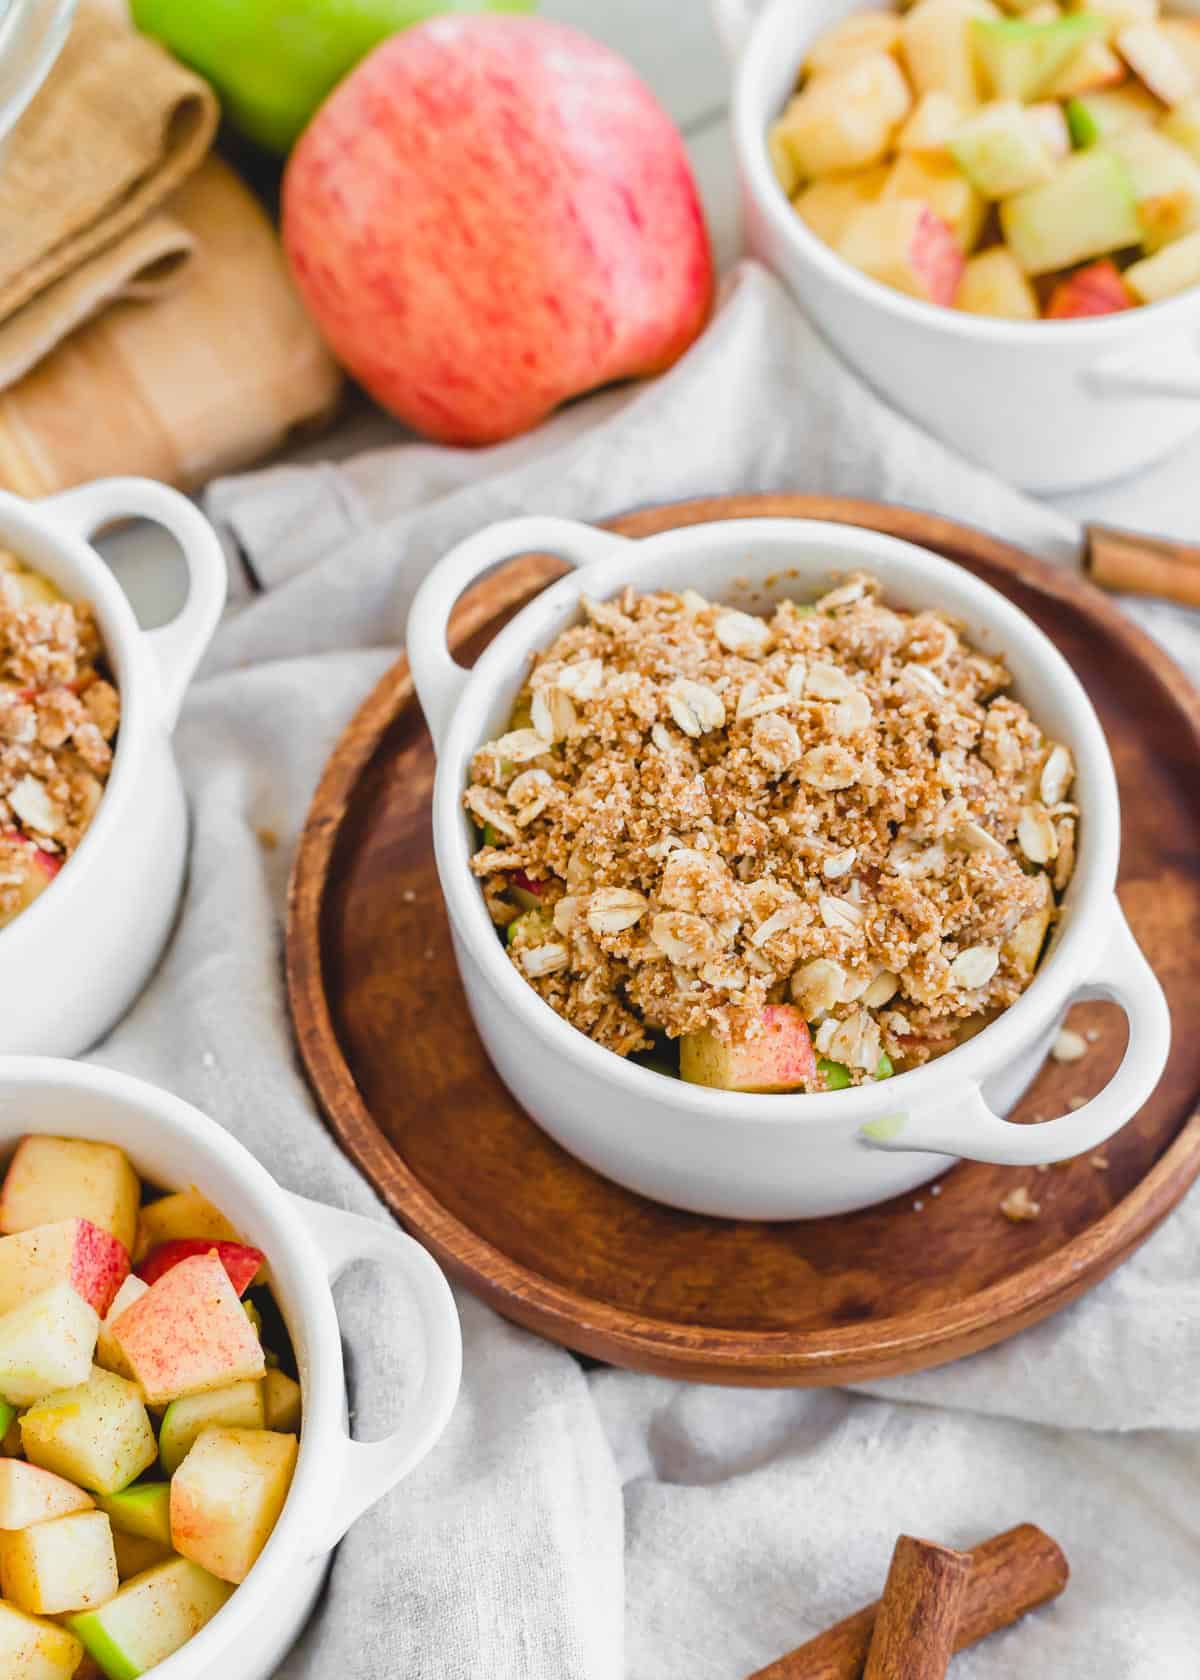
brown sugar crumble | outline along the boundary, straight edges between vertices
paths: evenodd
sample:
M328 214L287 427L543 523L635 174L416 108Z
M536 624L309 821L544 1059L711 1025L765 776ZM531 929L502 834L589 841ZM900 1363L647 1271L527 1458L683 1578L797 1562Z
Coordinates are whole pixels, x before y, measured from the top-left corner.
M463 801L484 839L471 864L515 968L564 1019L620 1055L647 1050L655 1039L709 1031L726 1044L754 1034L764 1004L793 1001L811 1026L817 1054L843 1065L855 1085L875 1076L882 1056L905 1069L951 1048L1014 1001L1029 983L1074 861L1077 808L1068 802L1074 763L1007 692L1012 679L1002 660L974 648L954 621L935 611L908 612L885 605L876 579L857 573L809 607L787 600L761 618L685 593L625 591L611 602L584 601L583 618L535 658L506 732L475 753Z
M99 633L91 606L67 602L50 582L6 552L0 552L0 927L26 907L76 849L93 816L110 773L120 713L119 693L106 676Z

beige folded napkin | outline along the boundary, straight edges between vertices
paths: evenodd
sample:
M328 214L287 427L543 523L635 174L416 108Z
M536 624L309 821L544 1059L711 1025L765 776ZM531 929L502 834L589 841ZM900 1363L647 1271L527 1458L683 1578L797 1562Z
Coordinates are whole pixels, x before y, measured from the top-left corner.
M21 374L69 332L116 297L151 296L177 276L192 246L180 226L151 220L166 198L197 168L211 146L219 117L215 96L204 81L174 61L159 45L123 27L99 0L84 0L58 62L8 140L0 173L0 388Z

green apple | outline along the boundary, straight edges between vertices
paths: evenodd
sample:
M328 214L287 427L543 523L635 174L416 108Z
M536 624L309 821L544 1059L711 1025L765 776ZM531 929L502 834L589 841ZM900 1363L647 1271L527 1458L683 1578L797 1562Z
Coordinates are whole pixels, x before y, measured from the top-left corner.
M1025 101L1035 100L1056 74L1088 40L1104 34L1104 20L1085 14L1076 14L1045 23L1029 22L1022 19L974 19L971 24L972 45L985 82L995 97Z
M68 1625L109 1680L135 1680L178 1650L214 1617L230 1596L232 1588L181 1557L158 1566L129 1580L102 1608L70 1617Z
M1127 128L1153 126L1162 113L1162 105L1137 83L1131 82L1125 86L1111 89L1100 89L1076 96L1067 102L1066 112L1072 140L1078 148L1091 145Z
M1036 125L1023 105L1013 100L990 102L959 126L949 143L949 152L973 186L988 199L999 200L1050 179L1055 165Z
M1142 232L1134 190L1126 165L1105 149L1096 147L1074 154L1062 163L1051 180L1004 201L999 210L1004 239L1025 272L1033 276L1068 267L1141 242Z
M99 1496L98 1505L109 1517L114 1530L157 1542L165 1546L170 1544L169 1499L170 1491L166 1482L137 1482L115 1493Z
M256 1381L241 1381L216 1390L175 1400L167 1407L160 1426L159 1453L161 1468L168 1477L174 1474L203 1430L209 1427L265 1428L265 1408L262 1382Z
M376 45L394 32L446 12L529 11L535 0L132 0L132 14L140 30L157 38L213 84L233 125L255 142L281 154L287 151L335 84Z

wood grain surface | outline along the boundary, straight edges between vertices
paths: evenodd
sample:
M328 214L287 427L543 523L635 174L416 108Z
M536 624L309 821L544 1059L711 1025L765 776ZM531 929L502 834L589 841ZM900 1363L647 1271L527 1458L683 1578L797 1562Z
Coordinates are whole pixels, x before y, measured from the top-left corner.
M670 1210L607 1182L563 1152L526 1117L498 1080L472 1028L454 964L432 851L429 810L435 759L403 659L381 681L339 741L316 793L293 870L287 939L288 986L300 1055L332 1131L405 1225L458 1277L508 1317L574 1349L617 1364L690 1379L748 1385L828 1385L928 1367L989 1346L1058 1310L1116 1267L1170 1211L1200 1170L1200 1035L1180 1030L1156 1095L1102 1153L1043 1171L963 1163L930 1190L837 1219L775 1224L716 1220ZM760 494L641 510L611 523L632 537L715 518L779 515L855 523L926 544L996 585L1050 634L1088 686L1112 746L1124 804L1120 899L1183 1024L1200 995L1200 701L1169 659L1094 586L980 532L913 509L819 497ZM1072 1024L1099 1035L1083 1063L1046 1066L1015 1117L1047 1115L1102 1086L1124 1049L1124 1022L1112 1006L1091 1004L1072 1011ZM450 634L467 664L506 619L562 568L548 557L522 556L494 573L460 602ZM1039 1219L1014 1225L999 1213L1001 1199L1020 1183L1041 1206Z

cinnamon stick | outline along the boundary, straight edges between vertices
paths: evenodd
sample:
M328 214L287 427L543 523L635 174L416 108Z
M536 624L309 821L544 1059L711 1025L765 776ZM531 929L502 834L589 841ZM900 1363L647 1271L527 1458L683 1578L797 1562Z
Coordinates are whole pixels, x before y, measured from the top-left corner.
M1191 606L1200 606L1200 546L1137 534L1093 524L1086 528L1084 568L1093 581L1106 589L1157 596Z
M1063 1553L1054 1540L1032 1524L1023 1524L981 1543L968 1553L972 1565L960 1611L954 1646L958 1651L1013 1623L1034 1608L1057 1597L1067 1585L1069 1570ZM876 1601L750 1676L748 1680L862 1680L879 1607Z
M961 1608L972 1566L969 1554L903 1534L897 1541L877 1614L863 1680L944 1680L953 1651Z

